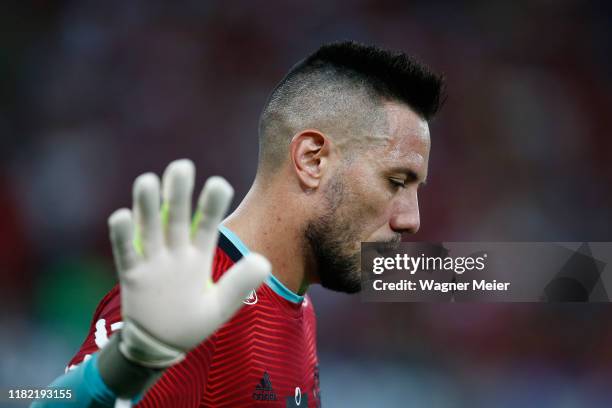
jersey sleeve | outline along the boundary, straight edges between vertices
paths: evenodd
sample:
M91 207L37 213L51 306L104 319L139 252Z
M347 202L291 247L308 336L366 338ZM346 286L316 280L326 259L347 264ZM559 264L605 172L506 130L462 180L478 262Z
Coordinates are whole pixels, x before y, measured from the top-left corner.
M98 352L108 341L111 334L122 327L120 308L119 286L115 286L100 302L95 311L87 336L77 352L69 362L65 370L65 374L57 378L49 387L70 392L71 396L64 401L38 400L32 404L32 408L60 407L75 407L77 402L79 407L114 407L116 396L106 385L100 375L97 364Z
M67 398L54 400L50 399L43 399L35 400L30 408L73 408L76 406L84 408L110 408L115 406L116 396L106 385L101 377L97 364L98 353L94 353L91 358L87 359L84 363L76 366L50 384L48 389L56 389Z
M100 302L96 309L87 335L85 339L77 352L72 358L66 367L66 371L73 369L79 364L89 359L93 354L101 349L108 341L111 335L122 327L123 324L121 316L120 297L120 290L117 284Z

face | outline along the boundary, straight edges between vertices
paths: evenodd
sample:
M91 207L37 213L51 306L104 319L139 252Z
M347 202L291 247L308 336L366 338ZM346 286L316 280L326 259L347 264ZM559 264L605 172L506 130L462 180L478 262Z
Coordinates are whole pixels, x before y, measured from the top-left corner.
M360 242L377 242L398 243L403 233L417 233L420 223L418 200L418 188L426 181L430 146L428 123L405 105L397 103L386 103L385 108L387 113L388 129L384 134L379 135L352 159L340 166L323 188L325 207L323 214L308 223L305 236L317 263L317 268L322 286L333 290L352 293L360 291Z

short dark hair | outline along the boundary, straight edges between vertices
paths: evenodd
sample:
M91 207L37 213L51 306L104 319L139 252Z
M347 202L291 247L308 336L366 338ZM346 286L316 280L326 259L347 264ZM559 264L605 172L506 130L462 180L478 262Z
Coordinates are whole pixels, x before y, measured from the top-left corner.
M260 165L282 161L286 156L288 143L300 127L322 127L335 125L371 127L381 124L385 119L381 117L380 108L384 101L398 101L406 104L414 111L428 121L437 113L444 100L444 80L442 76L433 73L424 65L403 53L395 52L350 41L325 44L293 67L273 90L261 114L259 125L260 149Z

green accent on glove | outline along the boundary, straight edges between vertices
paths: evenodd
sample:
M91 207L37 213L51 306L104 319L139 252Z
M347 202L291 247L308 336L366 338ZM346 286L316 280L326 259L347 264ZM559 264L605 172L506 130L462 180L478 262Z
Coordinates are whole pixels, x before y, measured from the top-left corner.
M139 227L135 227L133 243L134 248L139 255L143 255L142 237L140 231ZM161 207L160 214L162 226L165 228L168 224L169 212L169 205L167 202L163 202ZM193 217L191 225L191 237L193 238L197 230L198 225L202 218L202 212L196 211ZM205 291L213 287L214 283L211 277L206 282L204 289Z
M143 255L142 237L140 230L137 225L134 232L133 244L134 248L139 255ZM166 202L164 202L161 207L160 214L162 226L164 228L168 225L169 212L169 204Z
M200 211L196 211L193 217L191 225L191 237L192 239L195 235L197 230L198 225L202 218L202 212Z
M133 240L133 246L135 250L138 254L142 256L144 252L143 250L141 232L140 234L140 229L136 226L135 228Z
M166 228L168 224L169 212L169 203L165 200L162 204L160 211L161 222L162 228Z

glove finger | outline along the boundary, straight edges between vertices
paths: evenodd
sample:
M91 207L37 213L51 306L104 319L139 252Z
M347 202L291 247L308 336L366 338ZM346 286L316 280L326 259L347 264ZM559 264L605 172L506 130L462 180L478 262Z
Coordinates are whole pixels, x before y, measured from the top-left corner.
M173 249L181 248L187 246L189 242L189 224L191 213L191 198L193 190L195 169L193 164L190 160L185 159L172 162L167 168L164 174L162 183L163 193L162 218L166 234L166 241L169 247Z
M149 257L153 254L157 253L161 248L163 243L160 215L160 194L159 179L154 173L147 173L138 177L134 182L133 193L134 206L136 213L136 221L140 236L140 241L145 258Z
M198 207L194 221L194 245L202 251L208 258L212 260L218 239L218 225L222 220L228 209L233 196L233 189L229 183L221 177L217 176L213 176L207 180L198 200Z
M243 301L251 290L257 289L266 278L270 275L271 269L271 265L265 257L259 254L254 253L250 253L237 263L225 273L223 275L215 286L213 290L216 291L215 295L218 300L221 315L223 320L229 319L243 305Z
M108 219L108 223L110 231L110 237L113 254L116 266L120 276L136 266L140 260L140 256L136 252L133 245L133 236L134 226L131 211L125 208L115 211Z

